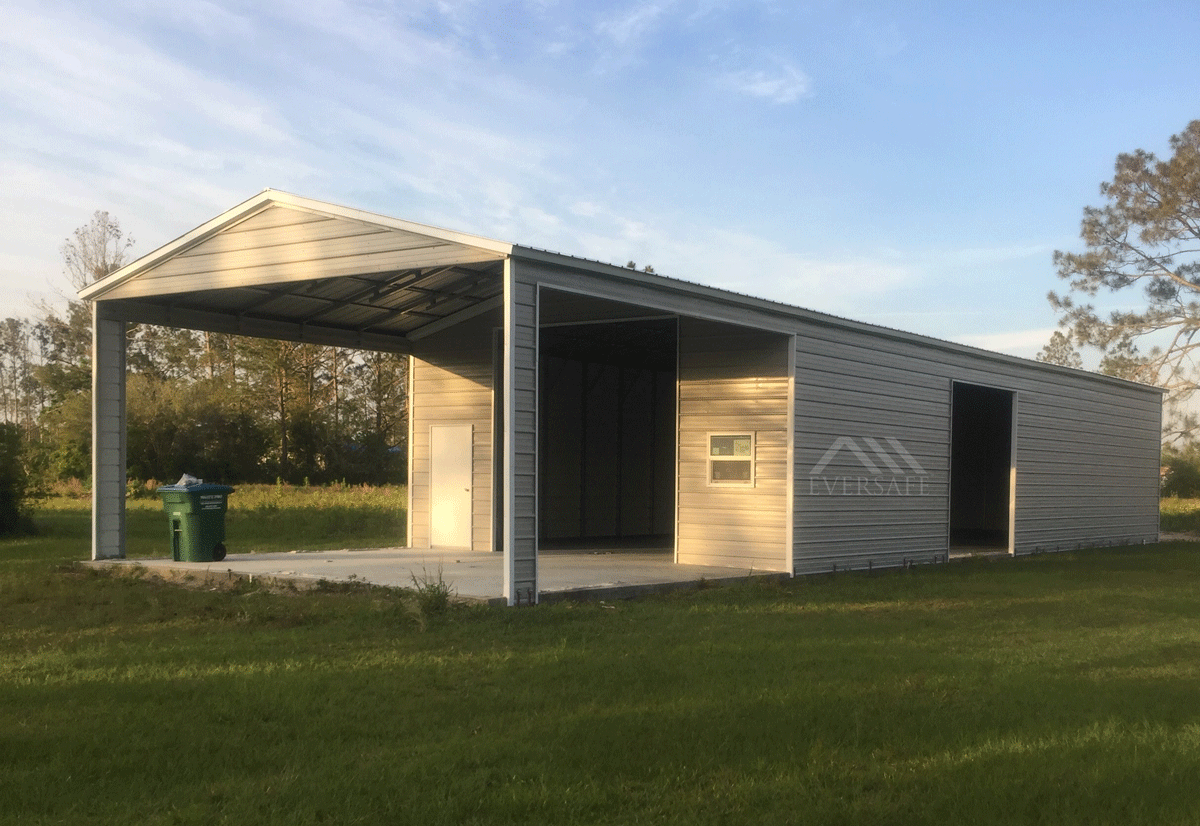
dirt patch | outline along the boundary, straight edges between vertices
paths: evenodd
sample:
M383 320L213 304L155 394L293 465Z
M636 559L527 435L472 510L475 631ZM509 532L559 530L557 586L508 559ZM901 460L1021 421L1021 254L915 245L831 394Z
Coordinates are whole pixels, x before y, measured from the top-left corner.
M143 566L132 562L84 561L76 564L81 568L88 568L101 574L126 577L151 583L168 585L196 590L219 591L240 591L250 587L274 593L291 594L334 590L343 591L370 590L366 583L336 583L331 581L239 573L232 571L201 570L191 571L162 567Z

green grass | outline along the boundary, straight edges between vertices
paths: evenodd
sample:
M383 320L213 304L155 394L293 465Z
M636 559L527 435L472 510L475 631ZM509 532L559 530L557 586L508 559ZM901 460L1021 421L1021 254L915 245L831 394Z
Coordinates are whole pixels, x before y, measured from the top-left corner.
M348 486L298 487L279 485L239 485L229 497L226 519L228 552L232 553L405 546L407 491L403 486ZM126 500L126 551L129 558L170 556L168 525L160 497L152 495ZM81 559L90 554L90 501L81 490L77 497L54 497L40 503L36 510L37 522L44 535L67 542L86 542Z
M86 545L47 537L0 542L0 822L47 823L810 824L1196 824L1195 781L1200 772L1200 555L1189 543L957 563L869 577L854 575L708 589L668 598L508 610L458 605L423 615L408 596L377 590L286 596L250 589L231 592L192 591L63 566L86 553Z
M1174 532L1200 532L1200 499L1181 499L1173 497L1161 500L1160 507L1160 526L1163 531Z

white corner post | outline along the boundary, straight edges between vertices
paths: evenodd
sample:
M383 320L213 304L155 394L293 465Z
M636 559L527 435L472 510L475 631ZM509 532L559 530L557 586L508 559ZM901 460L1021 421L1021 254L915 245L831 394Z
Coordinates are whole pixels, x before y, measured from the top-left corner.
M92 560L125 558L126 418L126 325L124 321L113 318L102 301L94 301L92 308L93 334L92 363Z

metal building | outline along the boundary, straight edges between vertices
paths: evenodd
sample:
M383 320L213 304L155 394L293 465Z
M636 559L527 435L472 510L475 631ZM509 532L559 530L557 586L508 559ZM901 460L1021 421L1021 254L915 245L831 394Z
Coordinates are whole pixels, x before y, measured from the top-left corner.
M1108 377L1046 365L633 270L435 228L267 190L80 292L94 311L94 559L124 556L125 324L137 322L410 354L409 546L493 550L504 554L504 594L511 604L538 600L538 549L641 544L666 548L676 562L795 573L902 565L967 548L1018 553L1157 540L1161 390Z

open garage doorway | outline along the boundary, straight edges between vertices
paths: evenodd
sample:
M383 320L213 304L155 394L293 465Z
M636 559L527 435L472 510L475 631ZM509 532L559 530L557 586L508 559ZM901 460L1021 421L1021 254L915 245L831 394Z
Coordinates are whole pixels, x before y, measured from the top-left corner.
M1002 389L955 382L952 386L952 428L950 466L950 514L949 539L951 551L964 552L987 551L1013 551L1013 504L1015 493L1014 418L1014 392Z
M620 308L606 301L543 292L544 318L559 319L542 322L539 338L539 544L542 551L660 552L668 556L674 551L677 341L677 321L674 317L593 319L589 317L619 314ZM581 315L581 321L564 320L570 315Z

